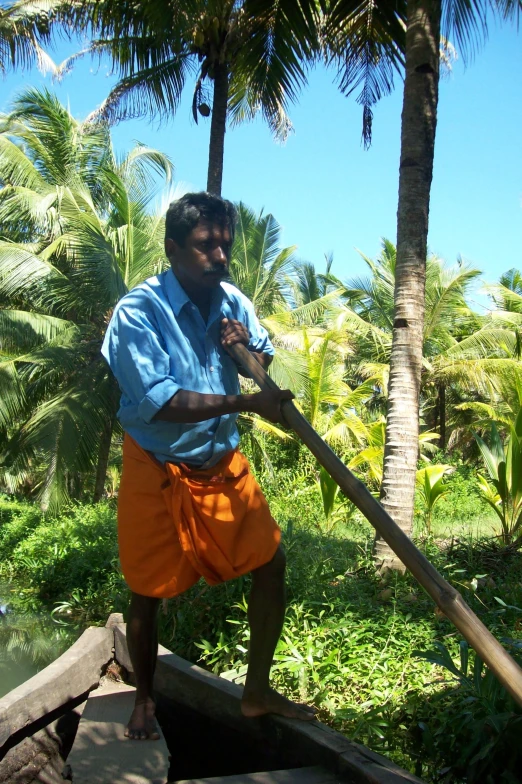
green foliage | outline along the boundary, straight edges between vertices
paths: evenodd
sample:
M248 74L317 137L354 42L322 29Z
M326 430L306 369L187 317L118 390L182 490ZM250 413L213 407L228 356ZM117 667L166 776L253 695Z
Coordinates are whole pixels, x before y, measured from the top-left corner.
M78 122L51 92L31 88L18 95L10 114L0 117L0 219L2 226L0 255L0 483L6 490L38 497L43 508L55 514L72 498L100 497L104 487L94 488L97 465L110 448L110 437L114 429L119 393L117 385L100 351L104 332L115 304L131 287L161 270L164 258L161 215L151 214L149 207L158 190L158 181L169 182L172 168L167 156L139 144L121 161L115 154L107 126Z
M493 532L493 526L496 518L488 505L480 494L476 479L476 469L471 465L456 459L453 464L454 471L446 475L444 479L444 484L448 491L435 506L432 517L432 533L439 538L449 538L461 536L467 537L471 536L475 537L487 535ZM421 503L419 511L419 524L424 527L424 513ZM440 458L439 452L435 459Z
M333 512L336 498L338 494L339 488L338 484L332 478L326 470L321 466L319 470L319 482L323 504L324 513L327 520L331 517Z
M427 534L431 535L431 523L433 510L437 502L441 500L444 496L448 494L448 490L443 481L443 476L451 470L451 466L432 464L417 471L416 477L416 481L420 497L424 506L424 518Z
M458 683L457 687L439 693L433 700L435 710L429 720L419 722L422 740L431 758L435 760L445 782L459 782L464 779L471 784L516 784L522 765L522 751L519 740L522 727L522 710L482 661L470 648L463 639L460 643L460 667L455 664L448 648L443 643L436 641L434 650L416 654L421 658L448 671ZM516 646L507 642L513 656L522 661L520 643Z
M128 591L118 569L115 507L108 502L93 506L81 505L74 506L57 518L45 517L30 504L19 504L19 512L13 512L10 520L0 526L0 576L5 580L13 580L23 587L16 599L20 608L39 608L43 602L49 605L59 603L64 615L87 620L100 619L117 607L122 610Z
M295 246L279 248L281 228L275 219L271 214L263 215L263 210L257 215L241 202L237 205L238 213L238 223L230 263L230 273L239 289L247 296L254 305L257 314L260 319L270 316L279 310L286 310L288 306L284 297L285 277L294 263Z
M7 496L0 496L0 562L6 561L10 556L15 546L25 538L42 522L43 518L41 510L33 504L17 502L18 501L7 500Z
M508 444L506 449L495 424L491 423L489 447L479 435L475 436L491 482L479 474L478 479L481 492L484 498L497 514L500 520L501 526L500 536L505 544L509 544L515 540L522 540L519 532L522 525L522 407L516 418L514 425L510 427Z
M266 441L275 470L257 474L275 517L282 527L287 560L288 609L284 633L277 649L273 676L275 685L293 698L311 700L319 707L321 719L430 781L437 781L439 769L457 764L468 742L464 729L450 746L446 738L465 716L470 731L483 719L485 733L488 726L480 699L468 703L462 689L450 697L447 681L434 677L431 663L416 656L414 652L435 650L442 641L453 657L458 650L449 621L435 612L431 600L419 590L411 577L395 575L385 584L375 575L371 554L373 530L358 514L341 518L331 532L320 530L324 513L315 460L295 444L288 444L288 453ZM8 543L1 549L0 576L16 580L17 591L11 595L19 608L55 607L54 619L69 623L82 618L101 623L113 609L123 609L128 595L117 566L115 512L111 504L75 506L56 519L45 517L28 504L6 502L0 505L0 542ZM249 642L246 608L251 579L247 576L212 588L201 582L184 595L169 601L167 615L160 614L160 642L184 657L239 680L244 676ZM426 540L427 556L457 588L494 634L520 639L519 609L522 605L522 558L516 550L493 550L484 543L462 538L441 551L432 538ZM449 492L435 509L433 522L445 503L455 519L461 502L475 482L467 466L459 466L447 479ZM17 632L12 642L14 656L21 656L28 639Z

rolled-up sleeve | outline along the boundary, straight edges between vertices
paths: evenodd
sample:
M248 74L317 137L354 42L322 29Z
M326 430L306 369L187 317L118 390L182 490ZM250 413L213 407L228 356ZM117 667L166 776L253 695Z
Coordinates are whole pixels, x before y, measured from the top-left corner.
M255 313L254 307L248 299L244 298L243 302L245 323L250 333L249 350L261 353L265 353L273 356L275 352L274 348L271 342L267 331L260 323Z
M145 423L149 423L158 412L181 388L171 373L170 359L154 325L148 315L120 305L113 315L102 346L102 352L117 380L122 392L137 408L138 415Z

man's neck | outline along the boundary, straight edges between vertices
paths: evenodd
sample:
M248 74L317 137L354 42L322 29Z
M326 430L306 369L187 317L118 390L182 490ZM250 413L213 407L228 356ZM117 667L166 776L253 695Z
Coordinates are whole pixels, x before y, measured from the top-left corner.
M212 301L213 292L214 291L191 285L190 282L180 280L179 277L173 269L173 273L179 284L193 303L200 309L209 309Z

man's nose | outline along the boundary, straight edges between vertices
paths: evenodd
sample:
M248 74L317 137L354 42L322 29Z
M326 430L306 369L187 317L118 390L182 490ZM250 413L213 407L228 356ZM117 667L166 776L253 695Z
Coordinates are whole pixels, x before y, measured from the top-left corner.
M221 245L217 245L214 252L214 257L213 259L215 263L220 263L224 265L228 265L228 258Z

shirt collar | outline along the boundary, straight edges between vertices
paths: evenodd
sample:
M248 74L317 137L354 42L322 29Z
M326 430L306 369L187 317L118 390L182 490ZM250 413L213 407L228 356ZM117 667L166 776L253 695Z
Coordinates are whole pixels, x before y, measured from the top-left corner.
M176 317L178 316L181 310L186 304L191 302L187 294L175 276L172 269L168 269L165 274L165 285L168 301Z
M193 304L189 297L179 282L171 267L165 274L165 284L168 301L176 317L178 316L183 307L187 304ZM216 313L219 313L223 301L231 299L229 293L221 283L212 298L209 323L216 318Z

